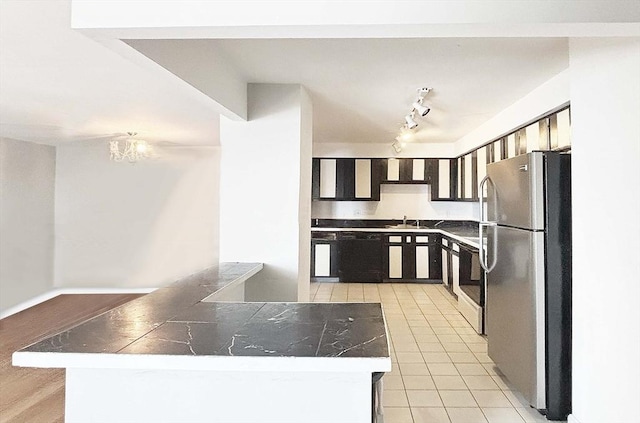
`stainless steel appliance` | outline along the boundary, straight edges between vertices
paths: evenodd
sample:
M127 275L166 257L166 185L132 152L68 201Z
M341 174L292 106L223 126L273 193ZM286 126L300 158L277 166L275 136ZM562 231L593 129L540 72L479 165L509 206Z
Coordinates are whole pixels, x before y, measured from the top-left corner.
M486 188L487 198L486 211L480 194L480 260L486 272L487 285L486 300L486 332L488 339L488 354L513 385L525 396L532 406L540 410L551 420L565 420L571 410L571 210L570 155L554 152L533 152L487 165L487 177L480 183L480 193ZM483 246L486 232L486 251Z
M460 242L459 261L459 279L458 302L458 309L477 332L481 334L484 333L485 320L484 313L486 288L484 274L479 262L479 250Z

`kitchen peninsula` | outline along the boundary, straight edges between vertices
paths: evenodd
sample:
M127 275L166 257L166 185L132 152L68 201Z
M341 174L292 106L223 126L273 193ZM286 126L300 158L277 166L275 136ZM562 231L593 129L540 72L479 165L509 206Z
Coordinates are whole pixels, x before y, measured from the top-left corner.
M238 293L241 285L263 268L260 263L225 263L187 277L85 322L71 329L22 349L12 355L15 366L66 368L65 422L203 422L207 421L318 422L332 421L371 422L371 373L391 371L391 363L385 323L380 304L350 303L346 304L217 302L230 292ZM319 398L331 407L315 407Z

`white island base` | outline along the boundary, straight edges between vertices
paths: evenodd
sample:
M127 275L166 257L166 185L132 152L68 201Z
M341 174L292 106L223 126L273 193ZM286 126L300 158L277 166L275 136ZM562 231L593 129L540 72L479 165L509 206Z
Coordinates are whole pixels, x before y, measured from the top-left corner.
M384 315L380 303L331 303L217 302L225 293L233 298L237 286L262 268L261 264L229 263L207 269L125 304L61 333L37 342L13 353L14 366L66 369L65 422L70 423L365 423L371 422L372 399L372 373L391 371L391 361Z
M231 372L192 370L161 370L68 368L66 375L66 423L102 422L207 423L215 422L236 423L260 422L323 423L332 422L371 423L371 373L322 372Z

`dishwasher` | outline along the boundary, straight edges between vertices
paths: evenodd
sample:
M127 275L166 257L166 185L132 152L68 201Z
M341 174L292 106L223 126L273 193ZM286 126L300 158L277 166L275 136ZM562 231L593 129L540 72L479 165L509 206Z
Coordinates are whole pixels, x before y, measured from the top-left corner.
M339 234L338 242L339 256L339 269L338 273L340 282L370 282L374 283L382 281L382 235L378 233L364 232L343 232Z

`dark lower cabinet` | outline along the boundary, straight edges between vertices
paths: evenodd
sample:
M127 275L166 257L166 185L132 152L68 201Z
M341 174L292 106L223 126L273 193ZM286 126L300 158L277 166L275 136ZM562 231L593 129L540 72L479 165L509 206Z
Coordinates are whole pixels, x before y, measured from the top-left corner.
M439 235L435 234L395 233L388 233L384 235L383 257L384 281L411 282L439 282L441 278L441 265Z
M414 282L439 283L443 277L443 259L439 234L391 233L356 231L346 232L314 232L312 236L311 259L311 278L316 281L365 282Z
M322 233L311 235L313 236L311 244L311 279L319 281L322 280L336 280L338 277L339 264L338 247L338 242L336 238L336 233Z

